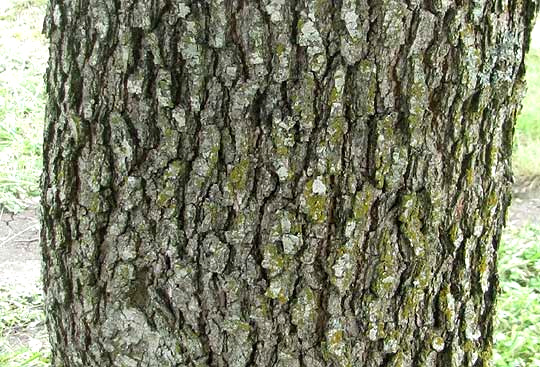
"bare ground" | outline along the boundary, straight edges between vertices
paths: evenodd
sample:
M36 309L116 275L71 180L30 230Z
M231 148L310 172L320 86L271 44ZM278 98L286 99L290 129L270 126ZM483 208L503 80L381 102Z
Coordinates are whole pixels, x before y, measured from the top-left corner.
M16 289L22 292L33 290L39 282L41 266L39 244L39 228L38 213L37 206L18 214L13 214L0 210L0 288L6 289Z
M540 223L540 191L534 191L515 193L513 199L509 212L508 218L507 227L520 227L529 223L534 224Z

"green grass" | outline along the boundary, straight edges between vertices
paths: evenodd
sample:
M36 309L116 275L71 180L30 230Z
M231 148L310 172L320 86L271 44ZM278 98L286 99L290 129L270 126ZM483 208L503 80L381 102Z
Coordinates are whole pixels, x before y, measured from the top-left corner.
M520 228L505 230L499 254L499 273L501 281L501 293L498 300L498 312L496 320L497 324L495 336L495 367L540 367L540 225L527 225Z
M0 84L0 205L13 212L17 212L26 206L28 199L39 195L38 184L41 169L41 149L44 107L44 91L43 74L45 69L47 50L41 31L45 0L2 0L0 7Z
M526 58L526 74L528 90L525 98L523 102L523 107L516 125L514 145L513 164L514 173L518 180L529 177L540 175L540 165L539 161L540 153L540 49L531 49Z
M27 366L40 367L49 365L49 346L47 340L47 335L44 326L44 322L43 303L41 291L37 288L35 289L23 292L15 289L0 289L0 366L7 367L18 367Z

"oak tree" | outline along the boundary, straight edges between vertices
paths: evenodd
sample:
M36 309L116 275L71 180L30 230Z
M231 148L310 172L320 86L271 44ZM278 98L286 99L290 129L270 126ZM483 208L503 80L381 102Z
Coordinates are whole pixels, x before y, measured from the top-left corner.
M46 80L48 94L42 184L42 235L44 284L53 366L289 366L487 366L491 355L494 306L497 291L496 254L509 199L513 126L524 89L524 61L536 6L534 0L316 0L50 0L45 28L50 42L50 57Z

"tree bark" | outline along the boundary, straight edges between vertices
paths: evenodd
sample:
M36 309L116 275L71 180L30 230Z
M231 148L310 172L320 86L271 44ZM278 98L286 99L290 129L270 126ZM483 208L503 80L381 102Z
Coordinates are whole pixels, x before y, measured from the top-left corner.
M496 252L510 199L512 131L524 88L524 60L536 5L533 0L514 1L378 0L309 1L295 0L209 0L203 1L51 0L45 28L52 45L46 79L48 94L42 184L42 236L44 287L53 366L309 366L487 366L491 357L494 304L497 291Z

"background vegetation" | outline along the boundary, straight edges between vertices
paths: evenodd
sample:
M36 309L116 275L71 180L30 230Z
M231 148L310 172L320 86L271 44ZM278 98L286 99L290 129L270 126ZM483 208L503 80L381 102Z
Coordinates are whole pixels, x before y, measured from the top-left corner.
M517 182L532 189L538 189L540 186L540 85L540 26L536 26L535 33L536 41L526 57L526 75L528 90L523 102L523 106L516 127L515 134L513 160L513 169Z
M0 213L4 210L17 212L36 202L41 165L41 148L44 100L43 76L47 57L47 47L40 30L47 0L2 0L0 4ZM507 228L499 254L499 269L501 281L501 293L499 297L494 360L495 367L540 367L540 226L529 224L518 228ZM35 289L28 290L14 289L0 289L0 366L48 366L48 350L44 325L43 306L40 288L37 284ZM521 182L535 182L540 173L540 48L533 48L527 58L527 76L529 88L517 126L513 162L516 178Z
M38 182L41 170L41 147L44 105L44 87L43 78L47 56L45 40L41 33L46 0L1 0L0 5L0 205L11 211L19 211L30 203L28 199L38 195Z

